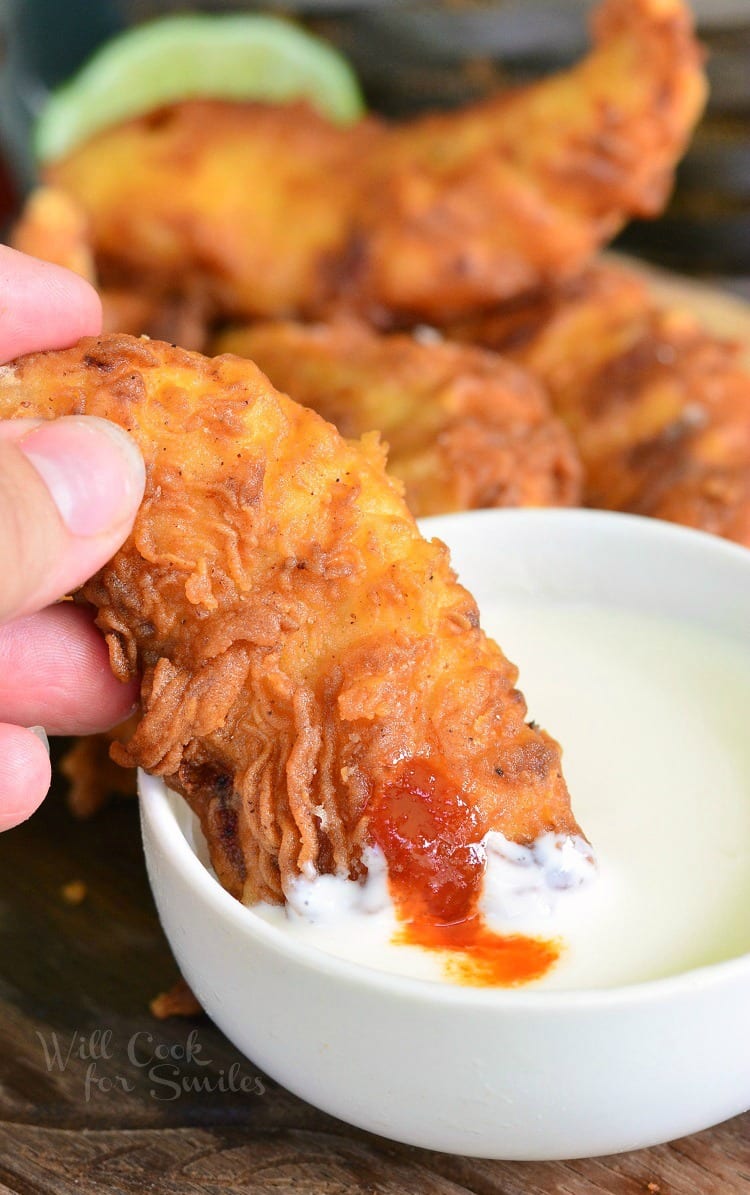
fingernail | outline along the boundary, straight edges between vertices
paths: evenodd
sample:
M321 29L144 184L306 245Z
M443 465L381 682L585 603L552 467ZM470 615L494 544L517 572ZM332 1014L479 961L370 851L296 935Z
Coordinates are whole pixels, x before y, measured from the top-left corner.
M36 725L26 728L32 733L42 742L48 754L50 753L49 740L46 732L43 726L39 725Z
M73 535L85 537L103 533L117 526L134 513L143 494L145 471L142 458L134 442L126 432L106 420L91 416L71 416L44 423L32 430L18 442L18 446L42 478L66 526Z

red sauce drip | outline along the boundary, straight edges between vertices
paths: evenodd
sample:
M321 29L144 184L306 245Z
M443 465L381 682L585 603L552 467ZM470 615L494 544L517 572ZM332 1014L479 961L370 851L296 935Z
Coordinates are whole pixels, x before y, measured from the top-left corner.
M369 825L374 840L384 853L388 865L390 890L402 927L393 940L450 953L445 972L456 981L476 986L516 985L541 977L559 957L559 947L555 942L518 935L501 935L488 928L477 910L486 862L475 845L483 836L476 810L428 759L414 759L404 766L398 779L385 786L369 807Z

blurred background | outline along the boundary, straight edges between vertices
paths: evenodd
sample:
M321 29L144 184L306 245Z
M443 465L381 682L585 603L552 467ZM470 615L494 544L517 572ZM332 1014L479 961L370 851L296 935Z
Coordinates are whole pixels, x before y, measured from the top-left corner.
M0 0L0 151L0 217L5 223L33 175L28 132L50 89L67 79L99 44L128 25L173 11L273 11L295 17L339 46L354 63L372 109L394 116L462 103L497 88L527 81L575 60L585 51L590 0L307 0L256 4L233 0L196 4L167 0ZM708 50L711 98L707 114L678 173L677 191L665 216L654 223L636 222L621 236L617 246L656 263L719 283L750 299L750 0L696 0L694 6L702 38Z

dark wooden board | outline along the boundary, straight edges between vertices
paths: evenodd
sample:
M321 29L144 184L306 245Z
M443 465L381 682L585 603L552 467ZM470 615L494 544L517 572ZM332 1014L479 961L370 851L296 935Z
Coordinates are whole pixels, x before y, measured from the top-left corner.
M136 802L118 799L89 822L74 822L64 804L64 782L59 781L42 810L25 825L0 836L0 1191L26 1195L119 1192L189 1195L200 1192L300 1192L315 1195L360 1191L398 1195L455 1195L463 1191L492 1195L733 1195L750 1192L750 1114L671 1145L612 1158L565 1163L527 1164L476 1161L397 1145L349 1127L293 1097L241 1056L205 1016L157 1022L147 1009L150 997L171 984L178 974L161 931L149 891L141 851ZM84 881L88 895L78 907L65 904L60 888L74 879ZM234 1064L234 1088L244 1079L249 1091L226 1091ZM73 1047L63 1070L55 1058L55 1040L63 1058ZM192 1033L191 1059L183 1056ZM199 1079L204 1090L190 1090Z

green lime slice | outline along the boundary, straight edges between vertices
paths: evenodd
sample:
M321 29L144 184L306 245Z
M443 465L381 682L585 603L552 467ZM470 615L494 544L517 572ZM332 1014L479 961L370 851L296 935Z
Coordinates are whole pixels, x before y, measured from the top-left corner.
M53 93L37 121L34 138L36 157L43 162L54 160L99 130L169 102L192 97L283 102L306 97L323 115L341 123L353 122L365 111L357 79L345 59L331 45L283 19L261 15L189 15L167 17L134 27L104 45L71 80Z

